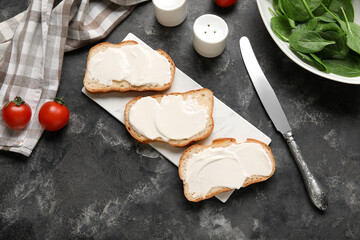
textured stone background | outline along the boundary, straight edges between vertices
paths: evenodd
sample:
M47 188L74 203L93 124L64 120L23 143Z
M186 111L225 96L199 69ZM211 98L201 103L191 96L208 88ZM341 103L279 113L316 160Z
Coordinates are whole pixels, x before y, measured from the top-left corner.
M277 163L277 171L269 181L250 186L235 192L226 204L214 199L192 204L185 199L176 167L150 147L138 143L131 138L122 124L81 93L82 83L89 46L65 55L59 95L65 97L72 116L67 127L56 133L45 132L31 156L27 158L13 153L0 152L0 239L347 239L360 239L360 86L342 84L318 77L302 69L288 59L273 42L263 25L254 0L241 0L231 9L219 9L209 1L188 1L188 16L184 23L174 28L164 28L155 21L152 3L142 4L104 40L118 44L130 31L154 48L160 48L168 52L179 68L203 86L212 90L217 97L266 134L272 139L271 147ZM324 214L313 207L308 198L302 180L285 142L270 121L254 90L240 56L238 41L242 35L248 36L262 68L274 89L285 111L309 166L328 191L329 207ZM192 48L192 25L196 18L204 13L214 13L225 19L229 26L230 32L225 52L217 59L206 59L198 55ZM0 21L5 20L26 9L27 4L22 1L0 0Z

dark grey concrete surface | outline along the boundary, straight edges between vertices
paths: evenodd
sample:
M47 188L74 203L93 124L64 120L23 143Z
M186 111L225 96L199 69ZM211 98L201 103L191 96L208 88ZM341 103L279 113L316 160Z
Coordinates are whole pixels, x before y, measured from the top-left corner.
M70 122L63 130L53 133L45 132L29 159L14 153L0 152L0 239L360 239L360 86L339 83L322 78L305 71L286 57L271 39L262 22L254 0L239 0L234 7L227 9L218 8L209 1L188 1L188 15L184 23L174 28L163 27L156 22L151 2L139 5L131 15L113 31L105 41L119 43L130 31L154 48L160 48L168 52L179 68L203 86L212 90L217 97L266 134L272 139L271 147L277 164L276 172L270 180L236 191L225 205L215 198L198 203L190 203L185 198L176 167L150 147L136 142L127 132L125 127L81 92L86 60L90 46L65 54L59 96L64 96L71 113ZM242 61L238 47L238 39L244 35L249 37L262 68L274 89L285 111L309 166L327 190L330 208L322 214L310 202L298 170L282 137L275 129L263 108L254 90ZM192 47L192 24L197 17L206 13L212 13L220 16L228 23L230 32L225 52L218 58L206 59L198 55ZM21 1L0 0L0 21L4 20L24 10L27 4Z

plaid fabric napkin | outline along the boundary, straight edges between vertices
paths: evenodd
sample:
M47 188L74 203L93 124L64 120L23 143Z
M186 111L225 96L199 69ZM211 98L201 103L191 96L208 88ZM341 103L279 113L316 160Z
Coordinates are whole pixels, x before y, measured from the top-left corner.
M39 109L45 102L53 99L56 95L60 80L64 52L73 50L104 38L125 18L131 13L137 3L142 2L146 0L66 0L59 1L49 0L32 0L28 10L0 24L0 100L1 108L8 100L13 100L15 96L20 96L31 106L33 114L29 124L24 130L12 130L7 128L1 119L0 124L0 149L19 153L29 156L41 136L43 130L37 119Z

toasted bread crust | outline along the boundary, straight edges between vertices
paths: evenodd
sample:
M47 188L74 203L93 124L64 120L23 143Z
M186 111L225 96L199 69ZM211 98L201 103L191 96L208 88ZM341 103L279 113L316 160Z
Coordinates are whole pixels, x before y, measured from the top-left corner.
M149 96L160 102L163 97L166 96L173 95L177 96L179 95L185 97L192 95L197 95L196 96L200 95L210 101L206 105L208 108L208 114L209 116L207 125L205 129L191 138L187 139L175 140L169 139L171 140L166 141L160 138L157 138L153 140L149 139L142 135L136 132L131 126L129 120L129 113L131 108L138 100L143 97L137 97L128 102L125 108L124 116L126 128L131 135L138 141L145 144L152 142L163 142L168 143L173 146L179 147L183 147L188 145L195 141L198 141L204 139L210 135L214 127L214 121L212 116L213 110L213 93L208 89L204 88L197 90L193 90L183 93L173 93L162 95L157 95Z
M87 63L87 67L85 72L85 76L83 82L85 87L87 91L94 93L99 93L110 92L115 91L115 92L138 91L163 91L169 89L174 79L175 73L176 68L174 63L170 56L167 53L160 49L157 50L160 54L167 58L170 64L171 72L171 79L169 83L160 86L152 85L134 86L130 84L126 81L113 81L111 85L106 85L91 81L89 78L88 70L87 70L89 63L90 59L97 53L106 49L110 47L119 48L130 45L135 45L139 44L135 41L129 40L127 41L123 41L118 44L114 44L106 42L98 44L90 49L88 56Z
M201 145L196 144L191 146L185 150L180 159L179 166L179 170L178 168L180 178L184 183L184 194L186 198L190 201L194 202L198 202L212 197L220 193L227 192L232 190L231 188L223 187L215 187L211 188L209 192L207 193L205 197L197 197L192 195L188 190L188 186L185 182L185 177L186 165L188 160L192 155L200 152L208 148L226 147L235 144L243 144L241 143L237 143L235 139L231 138L221 138L213 140L212 144L207 146ZM262 146L269 156L272 162L272 173L268 176L260 176L254 175L250 177L246 178L246 179L242 187L248 186L252 184L264 181L270 178L274 174L275 170L275 161L269 146L262 142L254 139L249 138L243 143L256 143Z

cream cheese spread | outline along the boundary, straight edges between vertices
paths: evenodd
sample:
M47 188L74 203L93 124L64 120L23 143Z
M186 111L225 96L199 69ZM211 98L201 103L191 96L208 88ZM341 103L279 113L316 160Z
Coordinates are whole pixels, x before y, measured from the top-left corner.
M187 162L185 172L185 183L188 184L190 195L205 197L209 190L213 187L227 187L233 189L238 189L242 187L247 177L254 175L269 176L272 172L273 165L269 156L260 144L252 143L244 143L240 144L233 144L227 147L208 148L192 156Z
M139 86L150 84L155 85L164 85L170 82L171 78L171 66L167 58L156 51L138 44L136 45L129 45L118 48L112 47L108 48L101 52L99 52L92 56L89 61L88 72L92 80L105 85L111 85L113 81L127 81L130 85Z
M132 128L142 135L152 140L157 138L161 138L166 141L171 140L169 139L176 140L187 139L192 137L203 130L207 124L209 116L207 111L207 107L199 105L196 99L188 97L185 101L181 95L167 95L162 98L160 102L151 97L145 97L138 100L131 108L129 112L129 122Z

